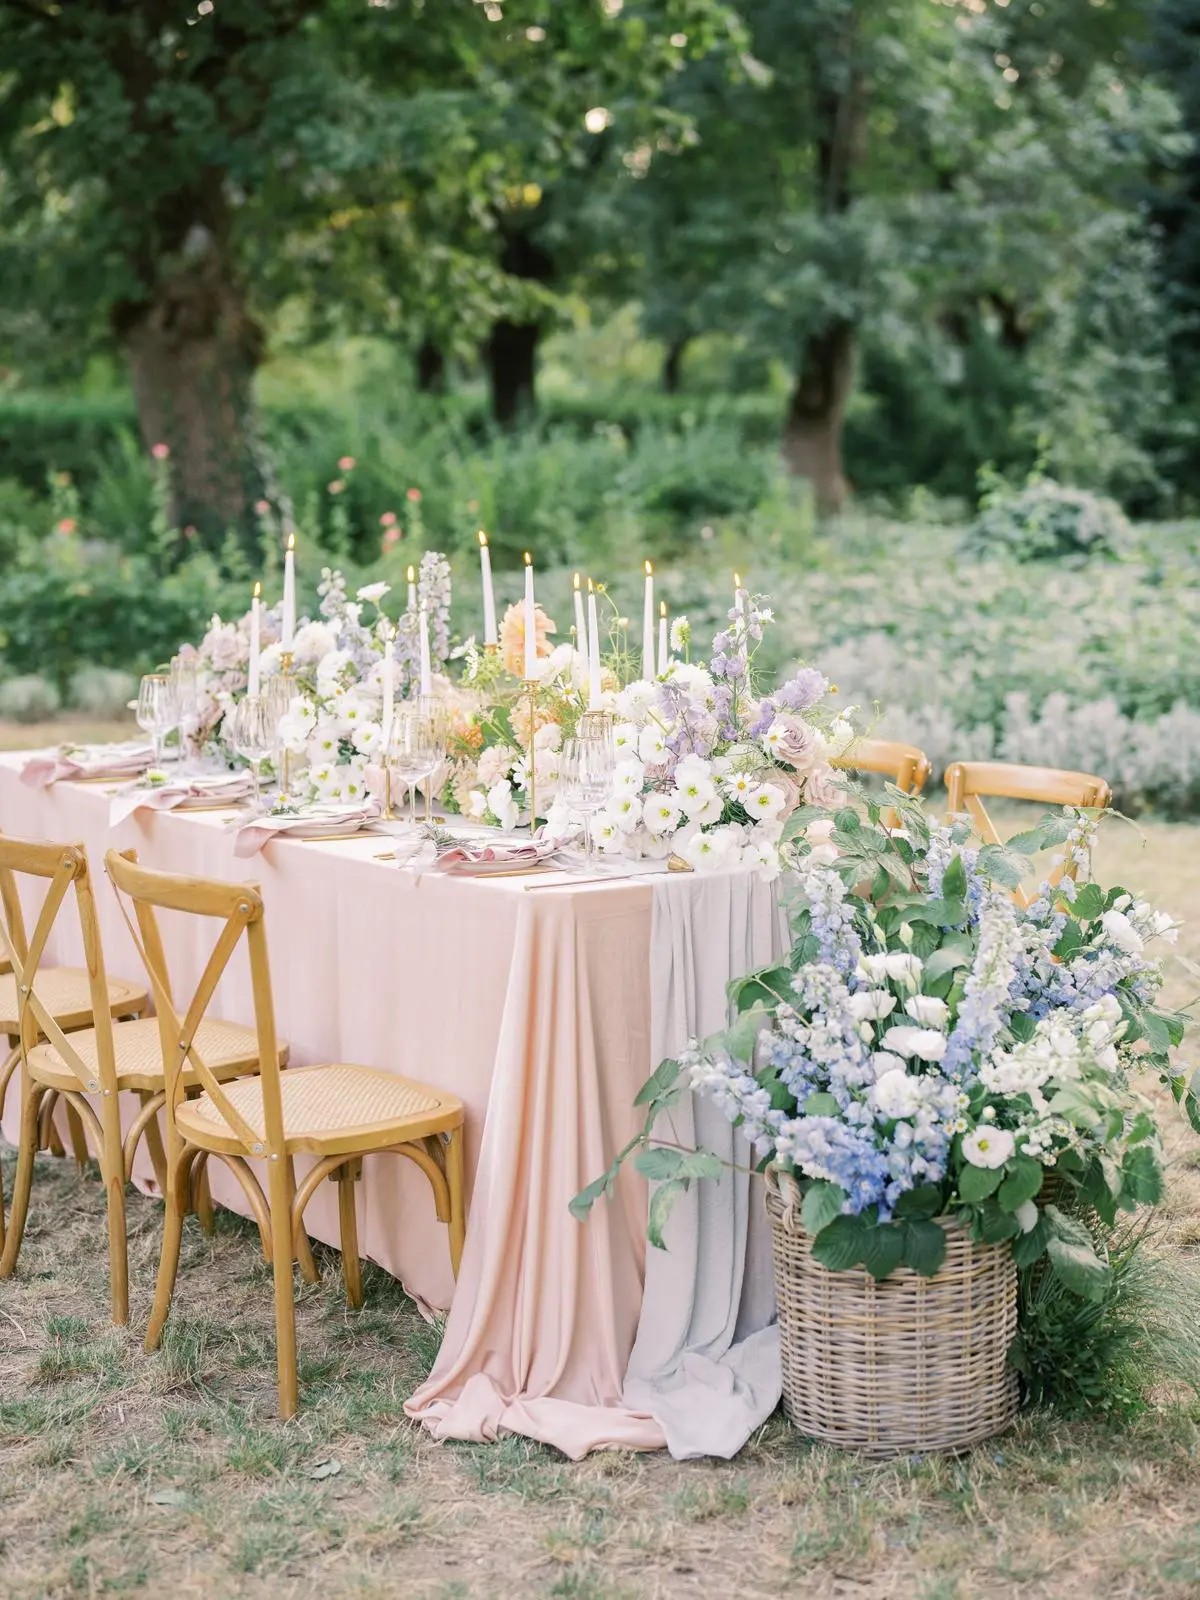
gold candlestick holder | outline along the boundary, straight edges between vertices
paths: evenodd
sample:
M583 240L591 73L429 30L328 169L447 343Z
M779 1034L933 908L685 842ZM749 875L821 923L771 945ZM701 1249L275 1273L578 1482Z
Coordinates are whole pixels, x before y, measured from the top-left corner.
M525 688L528 695L529 717L528 781L530 813L529 822L531 837L536 836L537 822L536 777L535 769L536 695L538 684L537 679L525 679Z
M279 678L285 692L286 709L290 709L294 679L294 657L292 652L284 650L281 654ZM281 798L286 801L290 793L292 777L292 768L291 753L285 745L281 745L279 777Z

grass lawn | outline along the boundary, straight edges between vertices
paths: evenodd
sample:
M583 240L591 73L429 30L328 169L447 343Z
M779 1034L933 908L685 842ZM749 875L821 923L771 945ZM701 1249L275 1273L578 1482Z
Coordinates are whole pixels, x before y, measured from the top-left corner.
M302 1414L286 1426L275 1421L270 1279L249 1224L222 1212L211 1240L189 1219L175 1312L159 1355L141 1352L161 1229L157 1202L130 1199L131 1326L115 1331L108 1322L101 1186L64 1160L41 1160L19 1276L0 1286L0 1594L7 1600L154 1594L182 1597L561 1597L565 1600L710 1596L1008 1597L1192 1597L1200 1592L1200 1402L1171 1395L1125 1431L1027 1414L1010 1433L963 1458L875 1465L808 1444L776 1417L732 1463L675 1464L665 1457L600 1454L578 1465L516 1438L494 1446L436 1445L404 1419L401 1403L433 1359L438 1337L388 1276L369 1268L365 1310L345 1310L335 1252L324 1252L322 1285L298 1287ZM1128 883L1191 922L1179 947L1200 960L1200 827L1148 824L1141 834L1114 822L1102 847L1101 878ZM1200 1144L1171 1118L1171 1186L1156 1247L1194 1261L1200 1238ZM1184 1003L1200 985L1176 967L1169 999ZM11 1193L13 1155L4 1152L5 1193Z

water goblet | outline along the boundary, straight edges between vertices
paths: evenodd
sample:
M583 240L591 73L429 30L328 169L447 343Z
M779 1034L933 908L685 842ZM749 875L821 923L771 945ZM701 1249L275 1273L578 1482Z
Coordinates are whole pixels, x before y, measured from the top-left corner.
M589 866L594 860L594 847L591 829L591 818L608 800L612 792L615 768L615 748L612 740L606 737L576 738L566 741L561 752L557 788L558 797L570 811L580 816L583 826L586 856Z
M178 713L178 720L181 770L188 771L191 765L191 742L197 730L197 715L199 704L199 684L195 661L181 654L172 658L170 675L173 694Z
M231 715L230 738L236 752L246 760L251 772L254 786L254 806L256 813L261 807L261 764L271 757L277 745L278 735L277 729L278 721L269 698L262 695L246 695L235 706Z
M145 674L140 681L136 715L137 725L151 736L153 748L153 766L161 767L163 740L172 727L178 726L178 710L170 675L163 673Z
M386 757L391 772L408 786L409 822L416 827L416 786L423 780L431 777L443 761L445 753L445 731L440 717L429 706L406 704L397 707L394 713Z

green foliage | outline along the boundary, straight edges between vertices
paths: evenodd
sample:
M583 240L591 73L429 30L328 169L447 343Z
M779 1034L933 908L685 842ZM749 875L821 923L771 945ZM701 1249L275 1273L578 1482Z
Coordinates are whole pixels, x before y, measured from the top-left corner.
M1118 504L1085 490L1066 487L1037 474L1022 489L1012 490L1000 480L985 476L979 515L967 533L967 547L978 554L993 557L1007 553L1018 561L1061 560L1079 565L1099 557L1116 557L1127 545L1131 528Z
M53 715L59 708L61 701L56 686L35 672L16 676L0 682L0 718L23 723L38 723Z

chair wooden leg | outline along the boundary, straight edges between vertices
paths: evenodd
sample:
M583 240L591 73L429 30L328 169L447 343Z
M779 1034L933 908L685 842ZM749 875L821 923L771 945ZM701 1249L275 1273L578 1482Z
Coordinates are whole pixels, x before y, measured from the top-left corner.
M84 1172L91 1158L91 1154L80 1115L69 1102L66 1109L68 1132L75 1161L80 1172Z
M184 1215L186 1211L191 1160L195 1152L184 1149L173 1161L165 1198L164 1229L154 1302L145 1339L145 1350L156 1351L169 1312L178 1271Z
M298 1404L297 1351L293 1280L293 1237L289 1163L268 1161L268 1197L271 1219L279 1413L283 1421L296 1415Z
M2 1115L10 1082L15 1071L20 1062L20 1053L19 1040L9 1036L10 1051L0 1071L0 1115Z
M56 1091L51 1090L46 1095L41 1108L38 1148L46 1150L49 1154L61 1158L66 1154L53 1119L54 1110L58 1102L59 1097Z
M23 1238L32 1186L34 1161L39 1139L39 1111L45 1089L31 1082L22 1074L22 1111L18 1150L18 1157L9 1222L0 1261L0 1277L9 1277L15 1269Z
M157 1115L147 1123L144 1136L160 1193L165 1196L167 1185L167 1166L160 1126ZM144 1093L139 1096L141 1105L145 1106L152 1097L149 1093Z
M457 1280L464 1245L466 1224L464 1190L463 1127L452 1130L447 1137L444 1154L446 1174L450 1197L449 1247L452 1270Z
M362 1170L361 1158L353 1158L342 1165L337 1171L340 1235L344 1283L348 1306L356 1309L361 1307L363 1302L362 1279L357 1230L356 1201L357 1186Z
M207 1156L202 1153L193 1167L192 1182L192 1201L195 1214L203 1231L211 1237L215 1232L215 1221L209 1180Z
M303 1216L295 1217L292 1245L288 1248L301 1269L302 1276L307 1283L315 1284L320 1282L320 1273L314 1258L310 1240L304 1227ZM289 1217L291 1215L296 1192L294 1161L289 1157L287 1163Z

